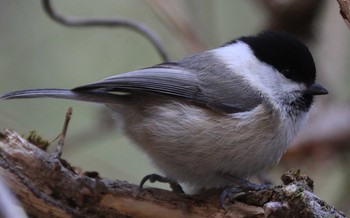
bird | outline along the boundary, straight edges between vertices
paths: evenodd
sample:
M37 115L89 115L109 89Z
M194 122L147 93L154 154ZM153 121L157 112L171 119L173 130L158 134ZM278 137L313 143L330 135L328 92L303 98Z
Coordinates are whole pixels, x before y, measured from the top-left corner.
M150 179L170 183L175 190L179 182L197 190L228 187L242 187L255 190L266 186L256 186L249 182L250 177L263 172L277 164L293 139L305 125L314 100L314 96L328 94L327 90L316 82L316 68L312 55L306 45L291 34L283 32L264 31L254 35L239 37L213 49L193 54L177 61L167 62L141 69L112 76L90 84L79 86L69 90L53 88L15 91L2 95L0 99L45 98L43 97L77 100L105 104L112 112L111 119L115 119L125 135L139 148L148 155L154 164L161 171L162 175L154 174L145 177L141 184Z

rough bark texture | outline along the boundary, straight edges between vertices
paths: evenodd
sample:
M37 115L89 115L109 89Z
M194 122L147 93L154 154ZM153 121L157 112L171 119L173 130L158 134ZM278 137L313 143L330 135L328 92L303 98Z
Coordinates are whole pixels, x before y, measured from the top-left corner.
M122 181L102 179L95 175L87 173L83 174L76 172L66 161L56 158L23 139L15 132L5 129L0 135L0 175L16 195L29 215L33 217L156 217L344 217L344 215L312 193L313 183L311 179L306 176L302 176L299 172L290 172L282 175L283 186L277 186L271 189L243 194L233 199L227 199L224 209L220 208L218 195L208 192L202 195L191 196L148 187L141 193L137 186Z

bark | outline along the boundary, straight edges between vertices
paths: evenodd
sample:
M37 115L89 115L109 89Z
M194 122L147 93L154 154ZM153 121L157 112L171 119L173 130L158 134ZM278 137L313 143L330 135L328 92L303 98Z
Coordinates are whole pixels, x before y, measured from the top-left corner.
M345 216L312 193L313 183L311 179L297 171L287 173L282 176L283 186L279 186L258 192L249 192L232 199L226 199L225 208L220 207L218 194L211 192L193 196L182 194L177 194L169 191L152 188L148 188L140 192L138 186L121 181L99 178L97 173L80 173L63 160L47 153L24 139L12 130L4 130L0 135L0 175L15 194L30 217L161 217L287 217L322 217L326 216L339 217Z

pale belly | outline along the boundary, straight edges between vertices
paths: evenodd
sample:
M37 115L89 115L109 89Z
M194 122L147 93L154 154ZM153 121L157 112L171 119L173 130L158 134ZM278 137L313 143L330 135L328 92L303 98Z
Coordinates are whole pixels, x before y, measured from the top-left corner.
M155 164L166 176L198 188L204 187L206 188L230 185L228 181L223 179L220 175L227 174L241 178L245 178L258 173L274 165L279 161L291 139L295 135L295 131L291 132L290 126L282 125L277 112L266 113L267 108L260 106L249 112L230 114L220 114L201 108L178 103L174 103L152 108L146 116L139 116L125 121L125 132L137 145L149 155Z

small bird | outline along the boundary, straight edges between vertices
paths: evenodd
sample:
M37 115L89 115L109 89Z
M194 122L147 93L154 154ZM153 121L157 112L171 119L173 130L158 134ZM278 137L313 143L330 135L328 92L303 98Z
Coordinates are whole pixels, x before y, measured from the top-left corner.
M112 110L113 117L122 127L123 132L140 148L151 157L154 163L163 173L165 177L154 174L145 178L141 185L148 179L169 182L175 190L177 182L184 183L196 190L226 187L244 187L248 189L259 189L247 180L252 176L260 173L279 162L287 147L306 122L315 95L328 94L327 90L315 82L316 70L313 58L308 48L294 36L281 32L266 31L256 35L241 37L227 43L220 47L192 55L175 62L168 62L142 69L109 77L94 83L77 87L70 90L62 89L35 89L12 92L1 96L1 99L36 98L46 97L68 99L100 103L104 104Z

